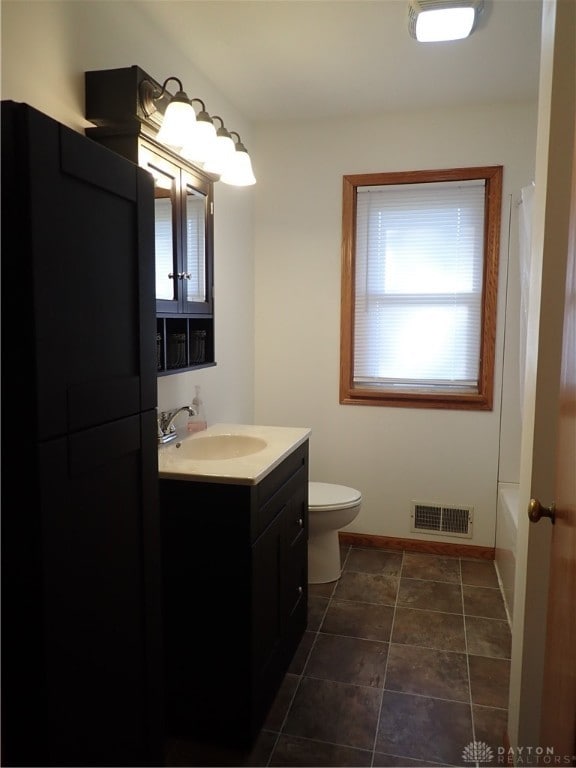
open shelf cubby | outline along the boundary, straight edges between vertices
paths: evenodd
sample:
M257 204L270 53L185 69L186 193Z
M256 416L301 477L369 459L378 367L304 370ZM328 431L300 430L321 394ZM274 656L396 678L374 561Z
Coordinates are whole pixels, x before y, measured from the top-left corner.
M215 365L214 352L213 319L204 317L188 317L180 316L157 316L156 340L157 348L157 372L159 376L173 373L179 371L191 370Z

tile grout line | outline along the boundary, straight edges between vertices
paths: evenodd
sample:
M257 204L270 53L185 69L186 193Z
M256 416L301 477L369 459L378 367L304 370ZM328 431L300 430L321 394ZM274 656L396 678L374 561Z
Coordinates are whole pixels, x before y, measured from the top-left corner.
M399 601L400 586L404 567L408 567L409 563L406 559L406 553L404 550L400 553L399 570L396 577L396 586L394 602L385 604L375 603L374 606L392 608L392 614L388 639L388 650L384 667L382 684L374 737L371 749L368 745L365 750L370 757L369 765L373 768L376 762L376 758L380 723L382 717L384 696L387 690L386 686L387 676L390 670L392 642L395 627L398 621L397 608L401 607ZM300 690L303 677L307 677L306 672L311 656L319 641L322 626L333 600L354 603L364 603L360 600L348 600L337 597L336 593L338 588L339 580L336 580L331 586L329 593L320 596L327 599L325 607L320 613L317 627L313 632L314 637L302 664L302 670L289 701L287 708L267 761L266 765L270 766L282 735L291 709L298 691ZM472 739L475 744L476 738L476 728L471 680L470 655L469 647L474 637L473 627L468 627L467 622L465 588L466 587L462 559L458 558L459 585L461 613L456 615L461 615L463 624L464 636L464 652L466 656L466 667L469 689L468 702L464 699L463 703L468 705L470 710ZM350 561L350 556L355 548L351 547L346 550L342 565L342 576L344 573L345 564ZM344 743L328 742L320 741L324 743L332 743L336 746L347 746L352 749L357 749L361 751L361 747L353 747ZM506 624L506 620L483 616L477 616L481 618ZM448 701L453 701L442 697L431 697L424 694L410 694L405 695L420 696ZM340 635L340 633L328 633L340 637L352 637L359 640L363 639L357 635ZM479 768L479 761L469 763L470 768ZM438 579L418 579L422 581L437 583ZM319 741L312 737L298 737L313 742ZM441 650L450 653L449 649L436 649L431 646L430 650ZM321 677L312 679L326 680L333 679L328 677ZM442 611L435 612L452 615L452 612ZM372 571L359 570L358 573L368 573ZM412 647L421 648L427 648L417 644ZM506 712L506 708L490 707L494 709L501 709ZM415 612L427 610L415 608ZM386 641L377 639L375 642L381 643ZM365 639L374 641L373 637ZM412 646L411 642L403 644ZM494 589L492 586L485 589ZM339 682L337 677L334 682ZM467 746L462 745L462 750ZM475 585L481 587L486 585ZM471 615L472 619L476 615ZM377 704L377 699L373 702Z
M470 657L468 645L468 633L466 619L466 613L464 597L464 587L462 569L462 562L460 558L459 564L460 566L460 582L462 605L462 613L464 629L464 635L467 671L468 678L470 711L472 731L472 742L476 743L476 734L474 712L472 694L472 689L469 657ZM477 761L474 765L478 768L479 764Z
M401 556L400 567L397 579L397 585L389 636L388 647L384 672L379 706L375 732L372 750L372 757L371 766L374 765L378 735L383 703L390 653L398 600L405 553L403 549Z
M498 588L500 592L507 620L509 625L510 631L512 631L512 614L507 601L503 582L501 577L499 568L497 566L496 561L494 561L494 568L498 585Z
M307 665L318 640L321 628L337 586L339 580L336 580L332 586L331 592L327 599L326 606L319 619L317 629L313 631L314 637L302 666L302 670L298 677L298 681L291 696L281 723L268 759L266 765L269 766L272 759L281 736L284 732L284 728L303 678L304 678ZM342 572L350 551L349 547L342 565L341 573Z

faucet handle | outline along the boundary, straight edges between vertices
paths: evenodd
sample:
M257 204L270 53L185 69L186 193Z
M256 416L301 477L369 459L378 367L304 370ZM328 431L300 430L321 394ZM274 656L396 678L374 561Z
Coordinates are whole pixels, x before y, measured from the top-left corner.
M159 434L165 434L169 421L172 416L173 412L171 411L160 411L158 417L158 426Z

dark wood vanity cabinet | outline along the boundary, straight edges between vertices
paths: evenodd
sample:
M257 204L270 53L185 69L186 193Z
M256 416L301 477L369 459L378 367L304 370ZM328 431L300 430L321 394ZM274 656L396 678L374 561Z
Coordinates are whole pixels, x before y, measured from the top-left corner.
M148 171L154 180L155 261L157 374L162 375L215 364L214 339L213 265L213 177L188 162L180 155L156 140L161 112L152 106L150 115L145 111L140 97L142 84L155 82L137 66L126 68L85 72L86 118L95 124L84 131L88 137L128 159Z
M308 452L308 441L299 446L257 485L179 481L170 479L160 481L160 503L162 519L167 728L171 736L248 746L258 734L304 632L307 618Z

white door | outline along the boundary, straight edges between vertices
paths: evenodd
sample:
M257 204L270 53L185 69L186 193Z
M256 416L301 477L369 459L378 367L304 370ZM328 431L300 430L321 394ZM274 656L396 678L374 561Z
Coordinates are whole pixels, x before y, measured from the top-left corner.
M551 600L548 608L549 572L557 573L559 562L571 548L570 558L576 557L572 547L559 547L568 540L574 543L574 510L576 467L560 470L566 461L566 433L558 430L561 384L572 381L571 406L574 410L574 370L574 355L562 340L574 339L575 308L566 305L567 273L575 245L570 238L571 212L575 204L572 194L572 168L574 160L576 81L576 3L572 0L543 0L542 39L532 246L532 271L530 289L520 480L520 497L508 732L512 750L523 749L525 758L528 748L545 750L540 763L573 765L575 680L574 648L561 642L565 657L545 666L546 656L560 631L573 632L576 618L574 565L566 571L568 581L561 582L573 599L566 600L560 622L557 611L557 600ZM546 507L557 501L558 487L562 494L561 520L555 526L546 517L531 525L527 512L531 497ZM553 667L564 670L569 683L555 693L545 683ZM552 580L555 599L559 597L556 576ZM574 439L574 413L572 409L570 434ZM563 350L566 360L561 378ZM547 613L550 621L547 645ZM531 764L536 765L534 752Z

